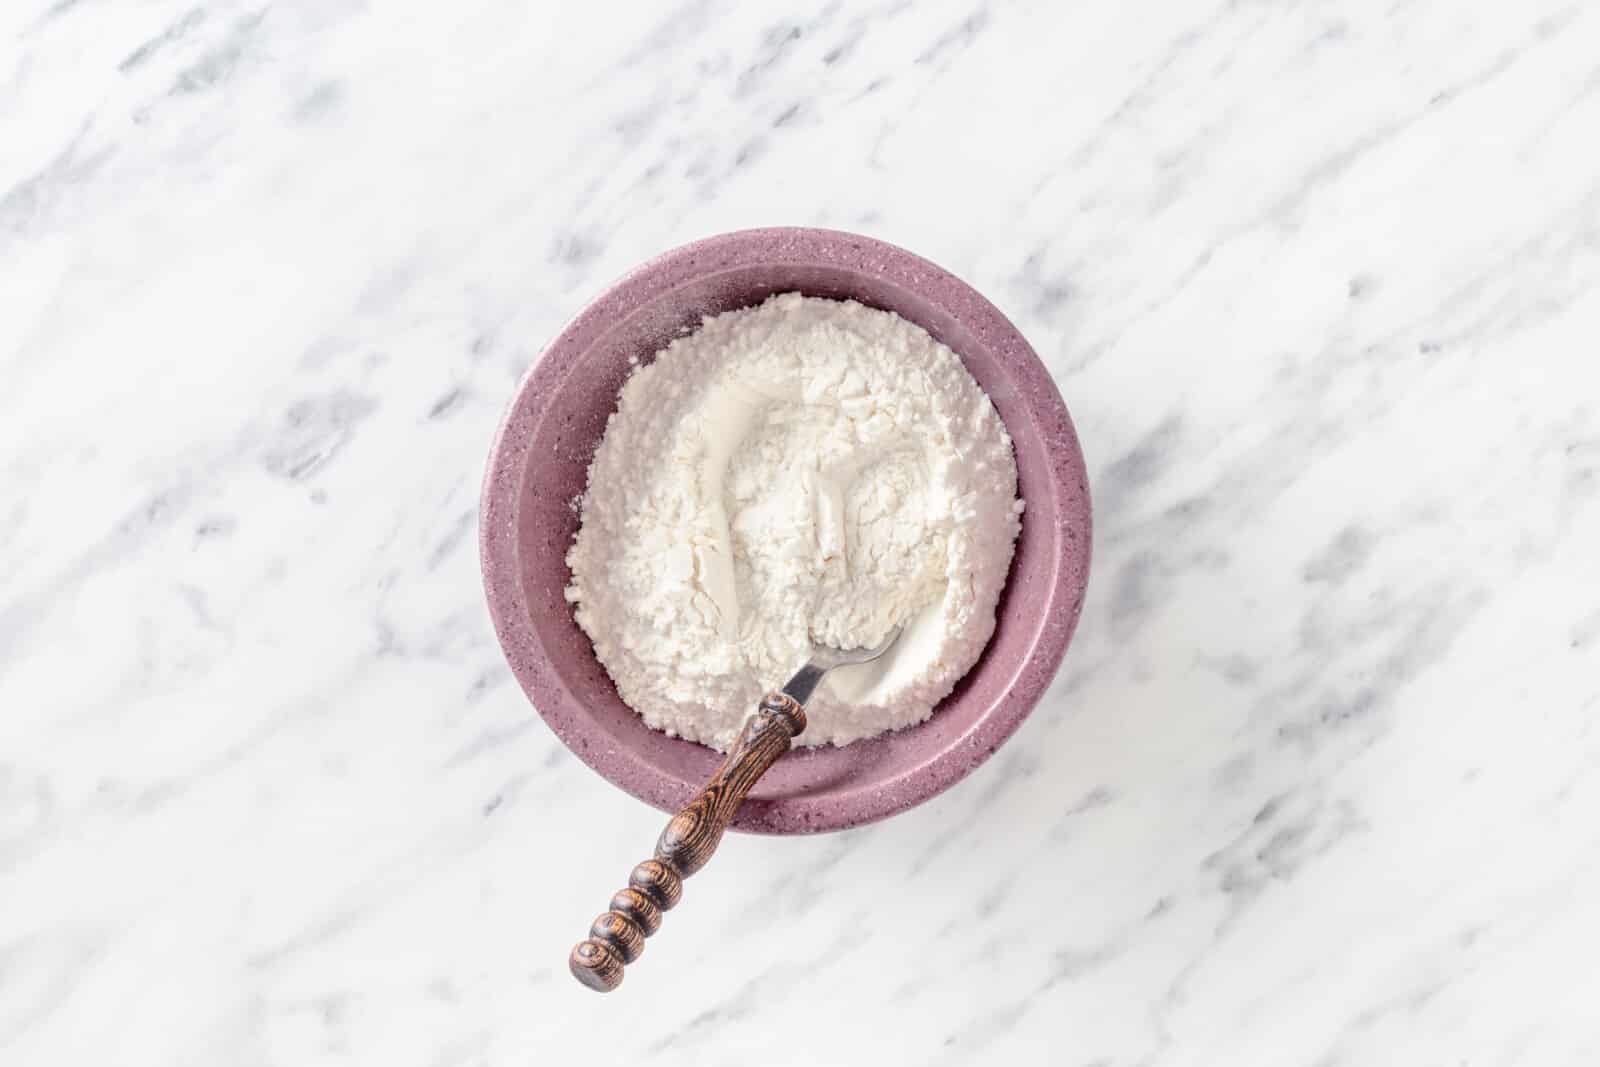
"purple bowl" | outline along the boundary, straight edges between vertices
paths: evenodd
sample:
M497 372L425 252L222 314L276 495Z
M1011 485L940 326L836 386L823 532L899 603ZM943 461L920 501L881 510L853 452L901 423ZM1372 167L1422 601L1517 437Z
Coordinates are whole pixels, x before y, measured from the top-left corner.
M713 772L721 757L710 749L653 731L621 701L563 595L571 576L564 559L579 520L572 503L585 489L588 466L634 359L645 360L705 316L759 303L771 294L797 290L818 297L848 298L899 314L953 349L993 401L1015 443L1020 492L1027 505L1008 582L999 604L997 630L979 661L925 723L844 747L795 749L765 774L734 819L734 828L756 832L793 833L836 830L883 818L927 800L971 772L1013 733L1036 704L1058 668L1080 613L1090 558L1090 502L1083 459L1067 410L1045 366L1011 323L973 288L935 265L895 246L841 231L773 227L725 234L672 250L628 274L591 303L556 337L519 386L493 445L482 496L479 546L488 602L505 656L528 697L567 747L612 783L664 811L678 811Z

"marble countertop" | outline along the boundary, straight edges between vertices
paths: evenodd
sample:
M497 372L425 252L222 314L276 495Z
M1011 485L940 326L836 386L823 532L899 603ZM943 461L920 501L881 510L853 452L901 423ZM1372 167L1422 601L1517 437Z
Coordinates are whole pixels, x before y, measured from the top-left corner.
M829 4L813 18L767 4L360 3L355 0L23 0L0 8L0 1047L7 1065L314 1065L1041 1063L1086 1065L1566 1065L1600 1056L1600 9L1534 2ZM504 666L482 601L475 548L478 479L502 405L547 338L610 279L662 249L722 230L775 223L845 227L904 245L967 278L1015 320L1051 367L1079 425L1097 498L1096 566L1077 639L1047 699L997 758L935 801L879 825L807 839L731 837L614 997L596 998L565 974L565 953L664 821L590 772L541 724Z

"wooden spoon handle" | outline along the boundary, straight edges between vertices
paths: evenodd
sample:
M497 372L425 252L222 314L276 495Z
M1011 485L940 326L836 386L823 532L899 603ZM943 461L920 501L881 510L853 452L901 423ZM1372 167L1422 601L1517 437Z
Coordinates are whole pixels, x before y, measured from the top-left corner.
M654 857L641 863L630 873L629 884L612 898L609 910L594 920L589 937L575 945L568 962L573 975L586 986L604 993L616 988L623 980L625 964L634 962L643 951L644 939L659 930L663 912L678 904L682 893L682 880L702 868L711 858L732 818L756 781L791 747L792 741L807 725L802 705L785 693L774 691L764 696L757 710L746 722L720 767L692 801L673 817L657 840Z

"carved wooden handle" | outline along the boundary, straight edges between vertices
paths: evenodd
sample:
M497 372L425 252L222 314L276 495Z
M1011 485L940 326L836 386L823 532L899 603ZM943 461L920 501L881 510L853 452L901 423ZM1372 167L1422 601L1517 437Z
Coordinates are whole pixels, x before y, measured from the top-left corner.
M708 863L732 818L756 781L790 748L793 739L805 728L806 720L801 704L783 692L770 692L762 700L756 713L747 720L720 767L695 798L669 822L657 842L654 858L641 863L630 873L629 884L611 899L610 909L595 920L588 938L575 945L568 964L577 980L602 993L616 988L623 980L625 964L634 962L643 951L644 939L659 930L663 912L677 904L682 895L682 880Z

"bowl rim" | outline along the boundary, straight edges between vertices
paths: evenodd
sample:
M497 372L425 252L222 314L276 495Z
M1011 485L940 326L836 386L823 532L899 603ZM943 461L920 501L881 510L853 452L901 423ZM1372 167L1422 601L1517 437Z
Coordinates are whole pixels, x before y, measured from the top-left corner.
M602 730L588 731L585 717L553 714L545 709L559 703L585 707L555 672L517 650L536 650L538 661L550 662L532 615L522 579L517 535L523 485L533 434L546 410L540 396L560 382L596 339L634 308L697 277L771 263L840 268L875 274L904 289L912 277L918 295L943 308L993 347L1008 349L1007 369L1035 422L1043 415L1059 426L1066 454L1052 456L1052 480L1067 518L1080 533L1072 550L1058 535L1053 563L1057 577L1043 610L1058 613L1058 624L1040 629L1028 660L1044 675L1031 699L994 704L974 722L962 745L952 745L896 777L832 797L824 811L785 812L786 806L803 807L804 797L769 799L767 817L758 823L734 820L733 829L780 834L838 830L886 818L931 799L970 774L1019 728L1044 694L1071 641L1082 608L1092 552L1092 510L1083 454L1067 408L1046 366L1010 320L975 288L941 267L901 247L848 231L807 227L764 227L726 232L672 248L634 268L595 296L558 331L519 380L494 436L482 484L479 529L480 563L488 607L503 653L529 702L568 749L613 785L669 814L677 809L661 799L679 791L682 783L630 748L606 744Z

